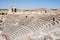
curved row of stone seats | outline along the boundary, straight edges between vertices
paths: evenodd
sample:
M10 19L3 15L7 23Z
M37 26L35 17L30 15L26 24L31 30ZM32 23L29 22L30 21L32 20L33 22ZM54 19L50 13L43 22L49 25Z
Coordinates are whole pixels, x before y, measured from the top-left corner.
M12 37L16 36L14 33L17 27L11 27L12 25L11 26L9 25L8 24L9 28L7 27L5 30L4 32L3 30L3 34L8 35L10 39L10 40L14 39ZM24 30L24 29L23 28L23 30Z
M32 30L33 28L36 32L36 30L44 29L48 28L47 29L51 27L52 27L51 23L40 20L41 21L36 20L32 22L27 25L27 27L31 29Z
M9 36L10 40L13 40L17 37L18 38L25 35L26 36L31 30L32 32L32 30L24 26L19 26L21 25L14 27L9 27L8 29L8 27L4 30L6 31L3 31L4 34ZM13 25L8 25L11 26ZM11 30L10 31L10 29L11 29ZM12 38L13 37L15 38ZM25 37L24 36L24 38L25 38Z
M56 20L56 22L60 24L60 17L57 17Z
M57 15L45 14L43 15L39 15L39 18L47 21L48 20L53 20L53 18L59 18L60 19L59 17L56 17Z
M34 18L31 18L29 16L25 16L24 15L22 17L20 17L20 19L17 19L17 20L15 19L15 17L14 17L13 18L11 17L11 21L10 21L12 23L13 22L14 23L15 21L14 20L19 21L19 24L24 25L25 24L26 25L26 23L28 23L28 20L29 22L31 21L32 19L34 19ZM42 20L45 20L46 19L46 21L49 20L49 17L47 16L45 19L40 16ZM17 16L16 18L18 18ZM25 17L27 17L26 19ZM13 21L12 19L14 19ZM16 15L15 15L16 16ZM10 18L9 18L10 19ZM8 19L7 19L8 20ZM31 20L30 19L31 19ZM51 19L50 20L51 20ZM29 21L30 20L30 21Z
M46 32L46 31L45 30L45 32Z
M40 24L38 22L34 21L34 23L33 22L28 25L29 28L29 25L35 25L35 26L32 27L38 27L37 25L39 24L40 26L39 27L41 26L42 27L43 26L44 29L44 24L46 28L49 28L50 29L50 27L54 27L54 25L51 24L51 22L40 21ZM36 23L38 23L37 25L35 25ZM34 23L35 23L35 24ZM57 24L56 24L57 25Z
M14 19L17 19L11 16L11 17L9 18L9 16L7 18L6 22L5 22L5 29L4 29L5 31L2 32L7 35L10 36L11 39L13 40L14 38L12 39L12 37L14 37L15 36L14 32L15 32L16 28L18 28L18 27L16 27L16 25L13 25L12 23L10 23L12 21L15 22ZM26 33L23 30L25 29L22 29L22 32ZM8 31L10 32L8 33ZM16 35L17 35L17 32ZM23 34L23 33L20 33ZM19 18L17 17L17 18ZM19 29L21 29L19 28ZM13 19L13 20L12 19ZM20 20L20 19L19 19ZM23 26L24 27L24 26ZM28 28L27 28L28 29ZM10 29L11 29L11 30ZM17 29L18 30L18 29ZM21 31L20 32L21 32Z
M43 24L45 22L41 23ZM33 25L32 27L34 27ZM35 21L34 20L34 22L35 22ZM35 26L36 26L36 25L35 24ZM43 26L44 25L42 25L42 26Z
M53 26L55 24L60 24L60 19L59 21L60 18L58 17L55 16L57 15L44 15L43 17L43 15L38 18L40 19L51 22ZM53 20L53 18L54 18L54 19ZM58 20L58 18L59 18L59 19Z
M52 25L55 25L60 24L60 22L56 17L54 22L53 20L50 21Z
M9 36L10 40L26 40L26 35L29 34L30 32L35 32L35 31L38 31L38 32L43 31L45 32L48 31L49 29L51 30L50 28L54 28L55 27L55 25L58 25L56 24L56 21L47 21L41 18L37 18L41 16L34 16L32 15L34 18L33 18L30 20L30 17L31 15L28 18L25 18L26 15L23 16L22 15L17 16L17 15L13 15L13 16L11 15L11 16L7 16L7 19L5 23L5 26L3 31L3 34L6 34L7 36ZM27 23L27 25L24 26L24 25L21 25L22 21L24 24ZM15 23L18 23L18 25L14 25ZM53 22L55 23L55 25L52 24ZM19 21L16 20L17 18ZM24 22L24 21L26 21ZM28 23L28 22L30 22ZM12 37L14 37L12 38ZM21 16L21 17L20 16ZM44 18L44 17L43 17ZM50 20L50 19L49 20ZM30 21L29 20L30 20ZM38 30L39 30L39 31Z
M17 40L18 38L23 40L23 39L26 40L26 37L28 33L30 33L31 30L27 28L25 26L22 26L23 29L20 29L20 27L19 28L17 28L16 32L15 32L17 36L17 38L15 36L16 40ZM22 37L22 38L19 38L19 37ZM22 39L22 38L24 38ZM22 32L22 33L21 32ZM18 34L18 35L17 35Z
M11 36L12 37L11 35L15 34L13 32L15 31L12 31L16 29L17 28L14 28L16 26L14 26L10 24L8 25L6 25L5 34L7 34ZM8 33L7 33L9 30L11 31ZM7 27L10 26L10 28ZM12 28L13 26L13 28L12 30ZM24 26L23 25L23 27L24 27ZM20 28L19 27L19 29L20 29ZM21 31L20 30L20 32L21 32ZM24 31L24 33L25 33L25 32ZM22 32L22 34L23 34L23 33ZM11 29L11 30L10 30L10 29Z

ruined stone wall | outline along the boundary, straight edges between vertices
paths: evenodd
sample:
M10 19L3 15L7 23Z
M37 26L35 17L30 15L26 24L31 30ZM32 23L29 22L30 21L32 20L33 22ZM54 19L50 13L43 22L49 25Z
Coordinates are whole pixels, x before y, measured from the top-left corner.
M0 11L0 15L7 15L8 10L7 9L5 10L6 9L1 9Z
M46 13L51 14L59 14L60 13L60 9L52 9L42 8L32 9L30 10L26 9L28 10L25 9L21 10L23 9L19 10L21 9L12 8L7 9L5 10L6 9L1 10L0 8L0 15L4 14L8 15L6 14L19 14L24 13L22 14L27 13L31 13L44 14L48 14ZM16 12L14 12L15 9ZM13 9L13 13L12 10L12 9Z

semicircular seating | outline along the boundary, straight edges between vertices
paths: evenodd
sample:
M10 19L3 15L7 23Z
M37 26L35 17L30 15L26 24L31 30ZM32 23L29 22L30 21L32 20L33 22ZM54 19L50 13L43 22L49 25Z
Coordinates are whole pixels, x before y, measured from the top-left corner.
M56 20L54 21L52 20L53 17L49 15L47 16L47 15L43 15L43 16L38 14L20 14L20 15L16 15L14 14L14 15L8 15L6 16L6 19L4 23L4 29L3 31L2 34L4 34L7 35L9 37L9 40L27 40L27 35L28 35L32 33L33 34L35 31L36 33L40 33L41 31L48 34L47 32L53 30L53 29L58 28L56 25L59 25L59 23L58 22L60 22L59 20L55 17ZM32 32L33 32L33 33ZM31 35L30 36L31 36ZM32 39L31 39L32 40ZM34 40L34 39L33 40ZM38 40L39 40L39 39Z

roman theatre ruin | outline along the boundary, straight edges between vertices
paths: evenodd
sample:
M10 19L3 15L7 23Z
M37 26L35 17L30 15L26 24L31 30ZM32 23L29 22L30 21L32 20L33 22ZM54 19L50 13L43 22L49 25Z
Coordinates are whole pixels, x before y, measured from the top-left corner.
M11 8L7 9L0 9L0 40L60 40L60 9L52 9L42 8L28 9L18 9L14 8Z

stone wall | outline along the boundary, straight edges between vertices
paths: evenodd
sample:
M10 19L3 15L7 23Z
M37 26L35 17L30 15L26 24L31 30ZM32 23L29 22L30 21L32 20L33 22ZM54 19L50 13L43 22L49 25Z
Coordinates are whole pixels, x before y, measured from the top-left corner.
M7 15L8 10L6 9L0 9L0 15Z
M5 15L10 14L19 14L24 13L22 14L27 13L33 13L42 14L46 14L44 13L48 14L46 13L51 14L59 14L60 13L60 9L51 9L43 8L31 9L32 10L26 9L28 10L24 9L22 11L22 9L10 8L8 9L0 9L0 15L2 15L7 14Z

